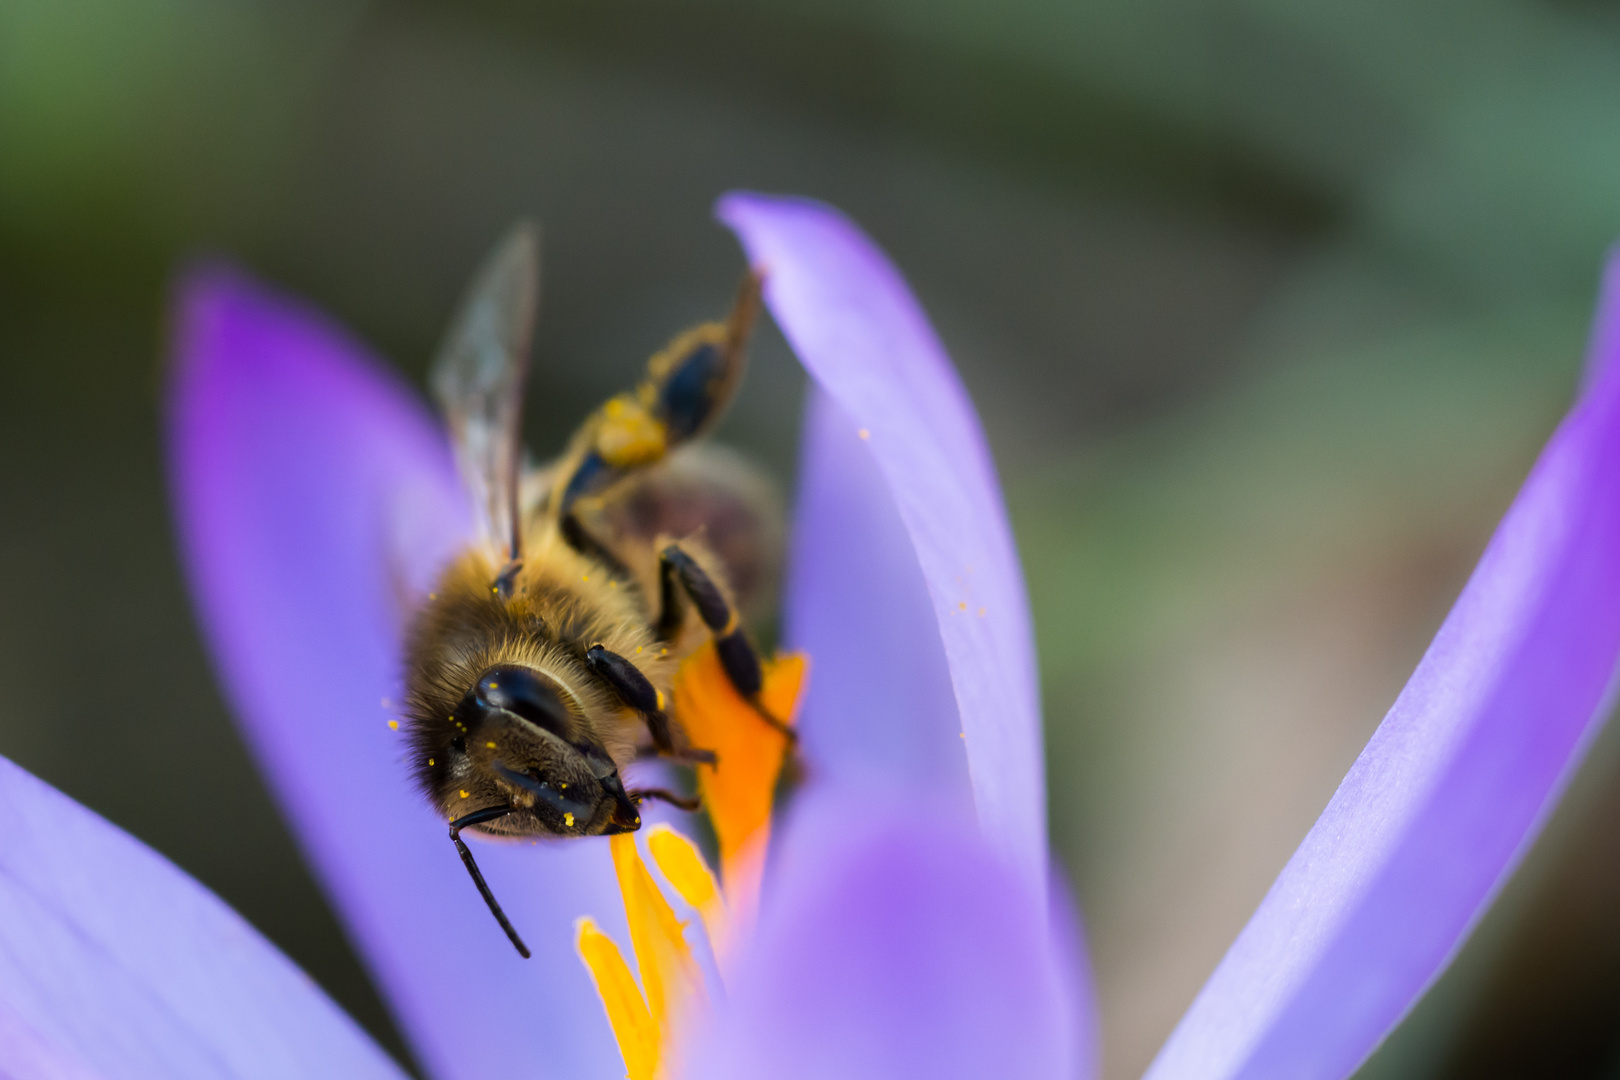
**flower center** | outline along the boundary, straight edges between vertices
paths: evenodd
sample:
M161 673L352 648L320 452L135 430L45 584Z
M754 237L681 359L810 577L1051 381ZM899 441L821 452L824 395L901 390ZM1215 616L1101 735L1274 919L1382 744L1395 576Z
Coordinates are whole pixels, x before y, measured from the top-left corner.
M758 708L736 693L711 642L683 661L674 685L675 708L694 746L715 751L717 764L696 767L699 791L717 839L723 889L693 842L662 824L649 831L646 845L668 885L698 913L722 979L738 942L750 931L756 913L770 831L773 798L788 747L788 737L769 723L759 710L790 725L795 719L808 661L802 654L787 654L765 663ZM631 1080L652 1080L668 1073L675 1032L708 1006L704 980L684 928L640 856L632 833L609 838L640 980L639 986L617 945L586 916L577 923L577 946L602 999Z

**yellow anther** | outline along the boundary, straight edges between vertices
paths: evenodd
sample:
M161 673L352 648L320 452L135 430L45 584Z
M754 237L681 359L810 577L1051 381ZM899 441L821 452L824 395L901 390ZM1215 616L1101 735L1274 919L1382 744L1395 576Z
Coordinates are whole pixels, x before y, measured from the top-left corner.
M727 915L724 900L711 871L696 847L689 839L665 824L659 824L649 831L647 838L648 849L664 876L680 896L698 912L717 960L721 960L729 950Z
M701 976L683 934L684 930L643 864L631 833L620 833L610 838L610 847L624 902L628 926L647 1003L654 1023L664 1029L672 1013L682 1012L700 1000L702 992Z
M628 1080L654 1080L659 1060L659 1030L621 952L611 939L602 934L590 918L580 918L576 924L576 946L596 985L626 1065Z

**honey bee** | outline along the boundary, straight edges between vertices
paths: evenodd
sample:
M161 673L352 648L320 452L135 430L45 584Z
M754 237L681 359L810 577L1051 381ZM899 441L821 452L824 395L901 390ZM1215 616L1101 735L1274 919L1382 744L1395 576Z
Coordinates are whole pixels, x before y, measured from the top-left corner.
M642 800L659 799L690 810L697 804L662 789L626 787L626 767L651 758L687 765L714 760L712 753L691 745L670 705L673 676L683 658L710 637L729 679L745 699L757 702L762 672L739 606L768 604L781 546L781 516L770 483L732 454L694 442L711 430L739 386L760 293L760 277L746 274L728 318L688 330L651 358L637 388L613 397L586 419L555 463L527 466L521 438L521 405L539 288L537 228L520 223L496 249L472 284L432 370L431 387L444 412L460 471L476 506L477 537L443 572L429 598L415 611L407 638L405 711L414 780L449 824L449 834L482 897L521 956L530 954L489 889L460 833L512 838L596 836L637 830Z

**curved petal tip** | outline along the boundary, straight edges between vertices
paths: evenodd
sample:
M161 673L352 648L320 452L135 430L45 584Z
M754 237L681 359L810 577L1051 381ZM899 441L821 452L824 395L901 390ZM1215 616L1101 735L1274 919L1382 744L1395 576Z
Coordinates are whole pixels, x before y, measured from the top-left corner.
M1038 883L1046 873L1045 788L1033 644L1023 580L994 469L977 416L933 329L896 269L867 237L836 210L811 200L732 192L719 202L716 215L738 235L753 265L765 273L765 301L801 362L875 465L909 539L934 618L957 707L957 718L932 709L917 722L939 725L945 738L962 738L975 806L983 829ZM796 551L857 543L833 502L802 506L795 539ZM867 602L804 623L885 626L893 619L876 601L894 590L871 591ZM811 605L851 591L800 580L794 596ZM879 649L864 679L884 679ZM815 721L813 680L806 731ZM818 641L798 640L814 657ZM828 567L852 561L828 558ZM806 453L822 453L812 442Z

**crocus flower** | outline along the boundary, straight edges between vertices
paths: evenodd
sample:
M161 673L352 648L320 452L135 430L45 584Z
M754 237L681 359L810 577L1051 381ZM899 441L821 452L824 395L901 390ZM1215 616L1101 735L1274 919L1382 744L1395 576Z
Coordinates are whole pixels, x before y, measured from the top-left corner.
M972 409L921 311L883 255L834 210L797 200L730 195L719 212L767 277L766 303L811 376L783 637L813 659L799 723L809 779L770 849L757 923L726 944L724 996L684 1031L678 1074L689 1077L1087 1076L1093 1069L1091 999L1061 892L1048 882L1038 711L1024 592L993 471ZM357 343L318 314L223 267L203 268L182 283L170 425L177 510L204 626L244 730L316 870L426 1070L434 1077L623 1075L601 998L575 955L575 919L593 916L606 939L627 940L607 842L480 847L484 871L536 954L523 962L491 924L435 818L407 788L392 719L403 615L469 526L443 436L420 403ZM1346 1077L1436 977L1533 838L1609 705L1620 641L1620 283L1610 272L1583 395L1552 439L1408 687L1150 1070L1155 1078ZM202 888L128 837L10 765L0 764L0 1063L19 1076L388 1076L398 1072L314 987Z

